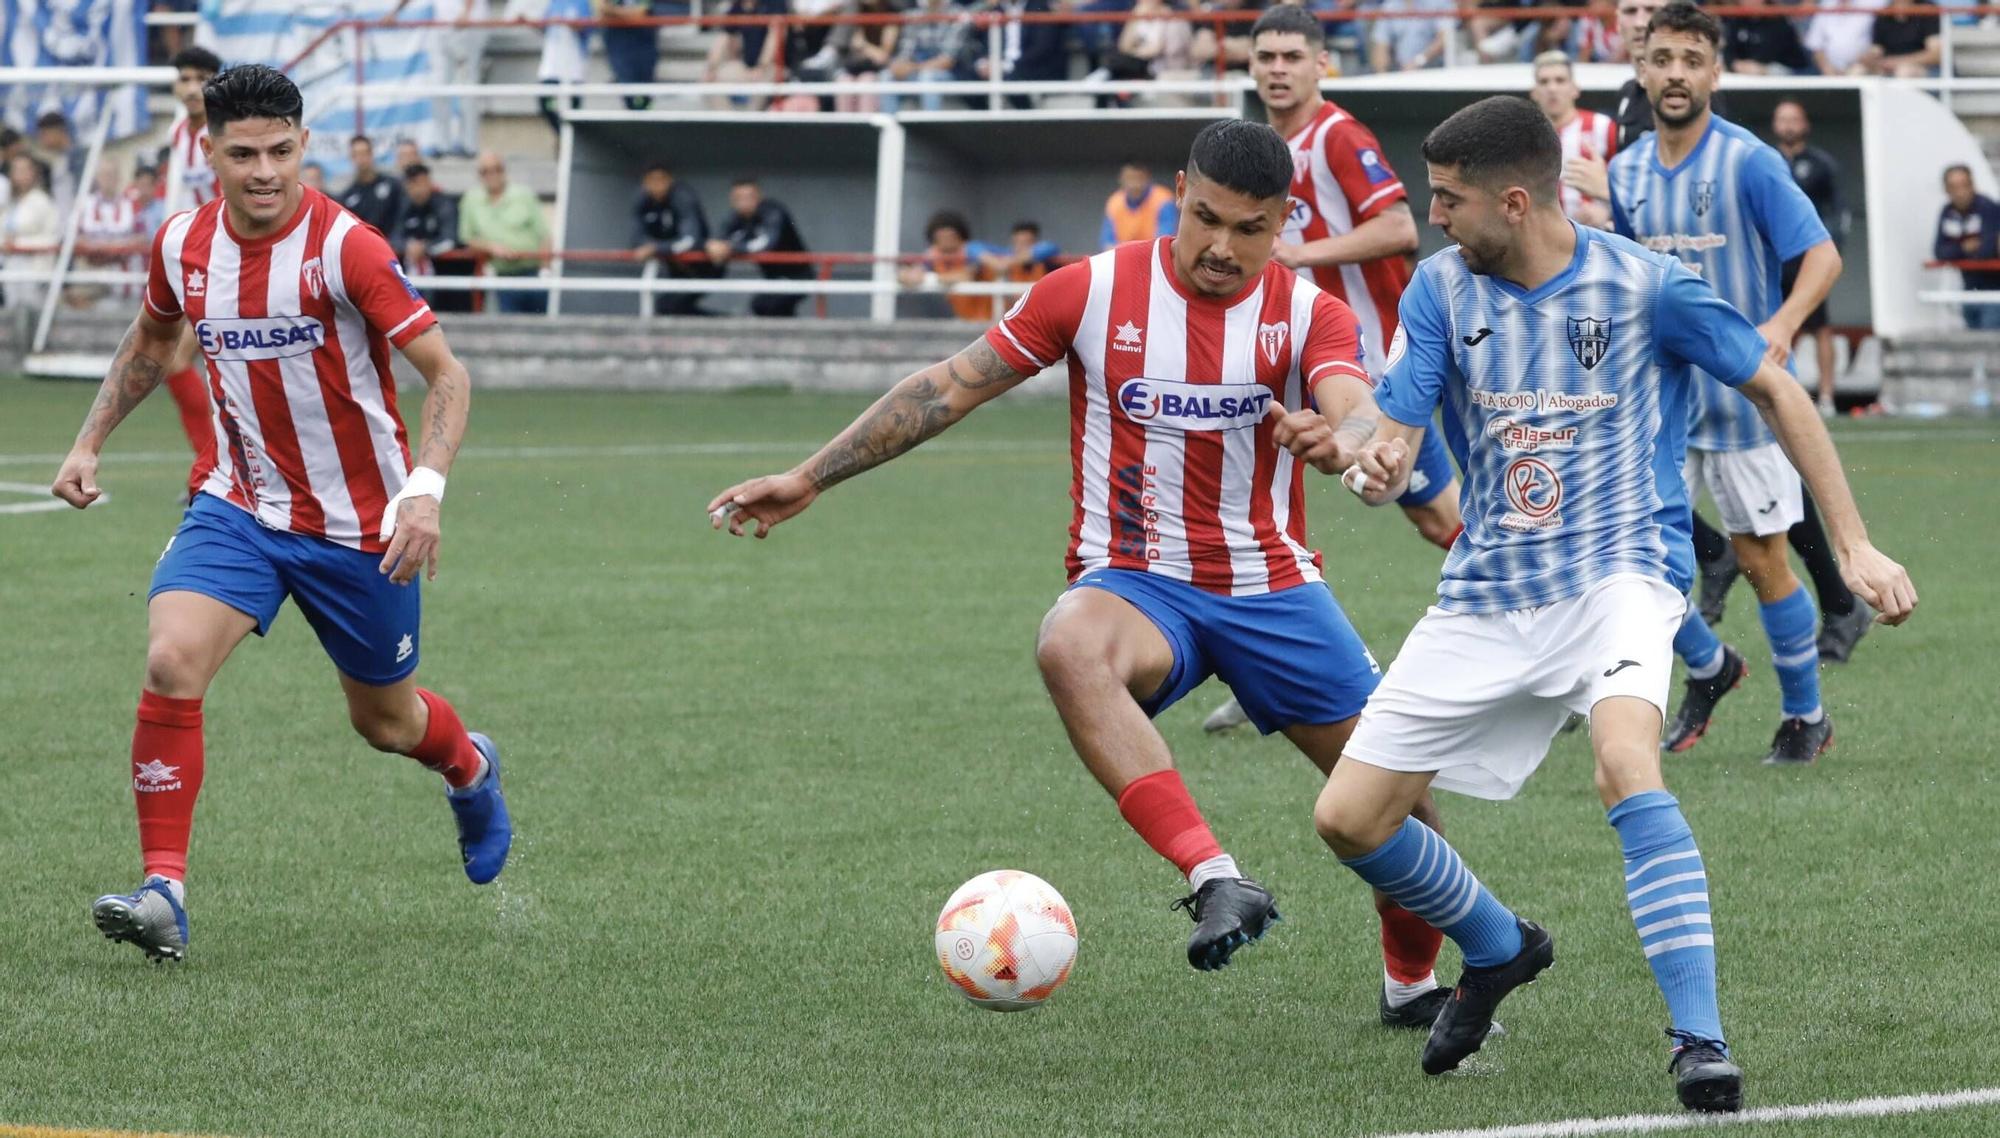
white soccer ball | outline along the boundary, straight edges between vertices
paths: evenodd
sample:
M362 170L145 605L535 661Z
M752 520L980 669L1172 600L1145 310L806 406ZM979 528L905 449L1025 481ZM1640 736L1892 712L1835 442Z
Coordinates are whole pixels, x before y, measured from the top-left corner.
M935 943L939 963L946 977L970 1002L996 1012L1036 1008L1068 979L1076 958L1078 943L1076 924L1068 904L1052 886L1029 872L997 869L972 878L950 896L936 922Z

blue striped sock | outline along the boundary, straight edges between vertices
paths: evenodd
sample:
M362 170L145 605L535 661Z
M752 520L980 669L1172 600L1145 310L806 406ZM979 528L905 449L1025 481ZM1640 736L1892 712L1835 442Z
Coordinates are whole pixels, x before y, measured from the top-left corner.
M1774 667L1780 683L1783 712L1788 717L1814 717L1822 709L1819 682L1819 656L1816 643L1817 612L1809 593L1802 584L1791 594L1776 602L1760 604L1760 617L1771 647Z
M1661 790L1630 795L1609 810L1608 819L1621 838L1628 904L1646 957L1666 1002L1675 1029L1718 1042L1723 1039L1717 997L1716 961L1706 873L1692 833L1671 793Z
M1468 871L1456 851L1442 837L1413 818L1406 818L1398 832L1373 852L1342 862L1360 877L1457 943L1467 966L1486 967L1505 963L1521 953L1523 944L1517 918Z
M1691 605L1673 642L1674 650L1687 666L1691 677L1705 679L1716 674L1722 663L1723 645L1695 608Z

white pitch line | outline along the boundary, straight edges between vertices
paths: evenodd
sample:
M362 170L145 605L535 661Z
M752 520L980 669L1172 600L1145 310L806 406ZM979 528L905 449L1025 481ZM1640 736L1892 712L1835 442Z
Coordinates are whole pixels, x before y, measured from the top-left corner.
M0 504L0 515L15 515L73 509L69 504L52 496L48 485L36 483L0 482L0 493L17 493L32 496L35 500ZM110 500L110 494L104 493L92 504L93 508Z
M2000 1086L1956 1092L1917 1094L1790 1106L1762 1107L1727 1115L1711 1114L1632 1115L1609 1118L1569 1120L1512 1125L1493 1128L1414 1132L1386 1135L1381 1138L1586 1138L1590 1136L1715 1129L1734 1126L1844 1118L1872 1118L1944 1111L1968 1107L2000 1105Z
M825 440L738 441L581 446L475 446L462 449L460 458L507 460L540 460L611 457L673 457L772 454L809 454ZM1053 438L1046 440L968 440L931 442L919 449L921 454L1066 452L1067 439ZM100 464L186 462L192 458L188 451L148 451L126 452L111 450L100 457ZM0 454L0 467L17 465L59 467L66 455L57 453L25 454Z

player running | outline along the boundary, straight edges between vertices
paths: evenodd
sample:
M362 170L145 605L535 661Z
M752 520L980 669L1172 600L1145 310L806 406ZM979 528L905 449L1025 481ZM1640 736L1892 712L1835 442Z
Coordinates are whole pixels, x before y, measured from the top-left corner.
M483 885L501 873L512 832L501 791L499 752L488 737L467 733L449 702L417 685L420 571L436 575L441 495L467 420L471 383L426 304L407 282L382 236L297 179L307 137L298 88L276 69L245 65L220 73L204 89L210 135L201 146L215 168L221 199L170 219L155 238L144 303L53 485L54 494L81 510L98 498L97 458L112 429L160 382L186 319L200 338L223 445L198 472L200 490L155 568L148 603L148 651L131 757L145 880L134 894L99 897L91 915L106 937L135 944L152 960L183 960L189 943L185 885L190 829L204 770L202 700L214 675L249 632L266 633L287 595L294 600L338 669L353 726L374 748L409 755L444 778L468 878ZM419 466L412 467L387 354L394 344L429 383Z
M1679 472L1694 367L1738 388L1763 414L1826 504L1851 585L1896 624L1909 616L1917 597L1904 570L1870 545L1831 443L1810 399L1776 362L1750 323L1675 259L1565 218L1560 205L1561 144L1544 115L1524 99L1498 95L1459 110L1423 142L1433 196L1429 219L1458 245L1424 261L1401 304L1401 332L1375 397L1383 418L1346 479L1372 505L1391 500L1408 478L1408 459L1442 400L1445 435L1465 473L1466 531L1446 559L1437 603L1416 625L1370 701L1316 805L1315 826L1347 867L1458 942L1467 967L1430 1033L1421 1064L1428 1074L1451 1070L1478 1048L1499 1001L1553 963L1551 935L1506 909L1480 884L1444 839L1408 816L1432 784L1484 798L1511 798L1544 758L1551 739L1571 711L1589 714L1597 786L1624 853L1623 883L1642 947L1671 1013L1672 1069L1681 1103L1695 1110L1738 1110L1742 1073L1730 1060L1716 1000L1714 943L1704 867L1689 826L1662 781L1657 740L1670 679L1671 647L1692 575L1688 496Z
M1371 131L1348 112L1323 98L1318 85L1328 66L1324 29L1316 18L1293 3L1269 7L1252 26L1250 72L1271 125L1287 138L1295 164L1286 223L1274 256L1277 260L1351 306L1359 322L1370 376L1377 379L1396 325L1396 305L1409 277L1418 237L1405 190ZM1422 446L1408 492L1397 503L1424 539L1447 550L1461 529L1456 477L1442 443L1432 438ZM1209 733L1228 732L1249 721L1234 697L1209 713L1202 726Z
M1305 546L1303 466L1340 470L1373 427L1344 415L1367 402L1368 381L1353 315L1346 306L1270 258L1283 218L1293 162L1280 136L1264 125L1226 119L1201 130L1175 189L1180 212L1176 236L1121 245L1045 276L991 330L953 358L905 378L823 449L791 471L734 485L709 503L714 524L738 533L753 519L758 537L807 508L826 489L908 451L1043 368L1065 360L1070 378L1073 517L1067 559L1070 586L1044 619L1037 643L1038 667L1079 756L1139 836L1186 875L1193 894L1181 901L1197 923L1186 952L1194 968L1217 969L1279 917L1270 893L1243 873L1211 833L1151 719L1214 673L1232 685L1261 732L1281 731L1324 772L1332 767L1379 672L1319 574L1320 557ZM1441 938L1407 911L1380 905L1389 969L1428 977ZM1435 982L1421 997L1384 1010L1385 1022L1425 1027L1443 1001Z
M200 208L218 197L216 179L204 146L209 131L203 89L223 69L219 57L207 49L192 46L179 51L170 62L176 71L172 92L185 111L170 129L168 170L164 189L166 215ZM192 327L183 330L166 373L165 385L174 402L194 455L186 491L189 501L200 492L201 473L213 465L218 439L215 413L200 373L193 365L198 348Z
M1679 257L1759 328L1775 364L1786 366L1797 329L1825 297L1842 269L1838 248L1779 154L1750 132L1715 115L1708 103L1721 71L1721 28L1715 17L1679 1L1655 13L1645 40L1643 78L1657 127L1610 163L1611 196L1616 230L1656 251ZM1750 400L1699 373L1690 389L1686 478L1692 494L1706 486L1738 560L1759 598L1761 619L1782 693L1782 719L1764 763L1810 764L1833 743L1833 723L1821 703L1815 603L1789 565L1787 530L1803 518L1803 491L1798 473ZM1662 743L1671 752L1685 752L1703 737L1720 699L1749 673L1742 655L1720 641L1698 612L1690 612L1674 647L1688 667L1685 694ZM1802 257L1792 292L1781 291L1782 266Z

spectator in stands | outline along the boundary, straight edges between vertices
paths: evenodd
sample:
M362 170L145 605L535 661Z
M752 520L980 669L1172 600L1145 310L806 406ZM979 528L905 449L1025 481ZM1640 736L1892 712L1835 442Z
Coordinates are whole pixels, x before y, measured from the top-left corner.
M1725 32L1724 53L1729 69L1736 74L1808 74L1814 67L1790 18L1777 15L1767 17L1733 17L1723 20ZM1769 0L1738 0L1742 7L1765 8Z
M135 169L131 186L126 191L133 202L138 215L139 227L142 236L149 237L157 231L166 218L165 203L158 180L157 168L146 165L138 165Z
M607 24L601 30L606 57L615 83L632 84L650 84L655 82L659 55L658 28L652 25L632 25L633 21L645 20L652 13L649 0L593 0L594 15ZM624 96L624 105L631 110L644 110L651 107L651 95L639 94Z
M460 223L457 197L436 190L431 169L420 162L404 168L406 203L396 232L390 235L407 270L413 275L472 276L476 267L470 259L444 257L460 250ZM459 289L432 289L424 293L435 312L471 312L471 291Z
M31 150L48 172L48 191L59 216L66 216L77 198L85 154L75 146L71 124L60 111L51 111L41 115L36 121L35 140Z
M989 0L979 11L1005 17L1001 34L1002 58L997 61L987 58L988 38L983 35L974 36L969 44L971 55L971 79L988 80L997 66L1003 82L1044 82L1068 79L1069 58L1064 39L1066 29L1060 24L1044 22L1027 23L1020 20L1023 14L1053 12L1051 0ZM1037 102L1033 96L1016 94L1007 96L1008 105L1016 109L1029 109Z
M1580 159L1606 160L1615 153L1617 127L1612 117L1576 106L1580 95L1569 57L1561 51L1545 52L1534 59L1534 83L1531 98L1549 119L1560 140L1565 164ZM1568 184L1559 187L1563 212L1581 224L1603 229L1611 228L1609 201L1589 195Z
M383 172L376 166L374 145L366 135L355 135L348 146L353 167L353 179L337 196L341 205L386 236L392 236L398 232L398 222L405 204L405 195L401 182Z
M719 267L735 256L769 253L804 253L808 251L791 215L782 204L764 196L756 180L742 177L732 184L730 194L731 218L723 237L709 240L705 248L713 264ZM793 317L804 294L753 294L749 305L752 315L765 317ZM766 280L810 280L814 274L810 264L762 264L757 267Z
M2000 204L1975 191L1970 167L1959 163L1945 169L1944 188L1948 199L1939 216L1934 252L1935 259L1948 262L2000 260ZM1968 329L2000 330L2000 304L1965 304L1962 311ZM1960 269L1965 291L2000 290L2000 269Z
M950 79L965 46L969 20L950 0L921 0L920 14L931 16L958 11L959 19L910 22L903 27L899 40L897 56L890 66L890 77L896 80L938 81ZM936 91L915 96L923 110L942 110L944 96ZM882 101L883 110L893 113L900 105L900 97L885 94Z
M4 213L0 213L0 264L9 269L51 271L54 266L54 256L60 236L59 218L53 199L46 189L44 168L32 155L16 154L9 162L6 171L11 196ZM6 300L17 305L39 308L43 293L41 285L17 283L6 290Z
M327 193L324 166L316 161L307 161L302 164L300 171L300 180L301 184L322 193Z
M929 246L918 264L904 266L899 272L899 280L907 289L969 282L975 278L976 268L969 255L970 227L962 214L947 210L935 213L926 221L925 234ZM947 298L951 311L961 321L991 322L993 313L991 298L952 293Z
M1217 73L1246 67L1249 59L1250 35L1254 22L1231 21L1224 23L1219 41L1212 21L1199 23L1194 28L1191 52L1193 58L1210 67ZM1241 10L1260 10L1268 6L1269 0L1197 0L1196 11L1213 12Z
M1152 182L1148 168L1135 161L1127 161L1120 166L1119 188L1107 199L1100 234L1100 245L1107 249L1126 242L1152 240L1159 236L1174 233L1178 224L1178 213L1173 193L1169 188Z
M403 173L407 183L407 171L410 167L423 164L423 156L420 148L414 140L406 138L398 140L395 148L393 169Z
M537 82L546 85L585 82L588 76L589 41L590 29L558 24L543 28L543 45L537 68ZM546 0L537 15L550 20L588 20L595 15L592 0ZM554 97L543 97L538 102L540 111L553 130L560 130L561 122ZM581 106L581 98L571 98L571 110Z
M1447 36L1455 34L1455 22L1446 16L1432 18L1380 19L1373 22L1369 51L1371 69L1379 73L1418 70L1442 65ZM1378 10L1385 13L1451 12L1459 6L1457 0L1384 0Z
M768 23L726 26L711 46L704 73L704 81L729 83L770 82L776 77L775 65L782 44ZM786 0L728 0L719 14L734 17L776 17L786 14ZM766 101L764 96L735 96L710 99L710 105L718 110L734 106L761 109Z
M549 228L538 197L527 188L509 184L504 161L495 153L480 152L475 163L482 190L466 194L460 201L459 241L467 248L489 259L488 267L496 277L537 277L550 247ZM542 289L496 291L501 313L542 313L547 311L547 293Z
M976 241L969 244L967 253L980 265L980 279L1031 283L1040 279L1055 267L1055 260L1061 253L1056 242L1043 240L1038 222L1023 219L1011 227L1009 245L1002 247Z
M1193 56L1193 29L1185 19L1179 18L1170 0L1136 0L1132 10L1133 18L1127 21L1119 34L1115 51L1106 56L1099 74L1120 80L1183 79L1198 76ZM1132 96L1123 94L1114 101L1120 105L1129 105ZM1098 105L1106 105L1114 100L1101 98Z
M1823 75L1833 76L1849 74L1859 65L1871 46L1875 17L1872 11L1823 11L1815 12L1807 26L1804 45L1812 54L1816 66ZM1888 0L1818 0L1821 8L1849 8L1870 9L1883 7Z
M693 260L706 253L709 230L699 198L693 188L677 180L665 164L657 162L647 166L642 176L641 192L635 204L634 253L640 258L655 258L669 279L708 279L720 275L714 263ZM709 315L700 305L701 294L686 292L654 293L654 312L663 315Z
M1849 224L1838 183L1840 169L1836 161L1822 149L1809 145L1810 121L1802 105L1790 99L1781 101L1774 110L1772 129L1776 148L1788 162L1792 178L1813 205L1823 225L1838 244L1843 241ZM1834 410L1834 345L1824 301L1800 324L1800 331L1814 334L1818 369L1818 401L1821 412L1830 416ZM1796 258L1783 264L1781 295L1791 295L1803 258Z
M836 78L863 83L872 83L889 68L896 56L901 28L893 23L847 24L838 25L829 40L838 59ZM835 109L848 112L872 113L880 109L879 97L871 95L837 95ZM891 16L898 10L891 0L858 0L851 9L857 15L876 17Z
M80 269L99 271L129 268L141 236L139 211L133 198L125 191L119 162L103 159L95 170L92 189L82 200L77 225L76 263ZM72 307L87 308L112 294L112 286L72 284L64 288L64 303Z
M1857 74L1918 78L1935 75L1941 58L1940 23L1937 15L1895 15L1879 14L1874 17L1870 44L1855 68Z

